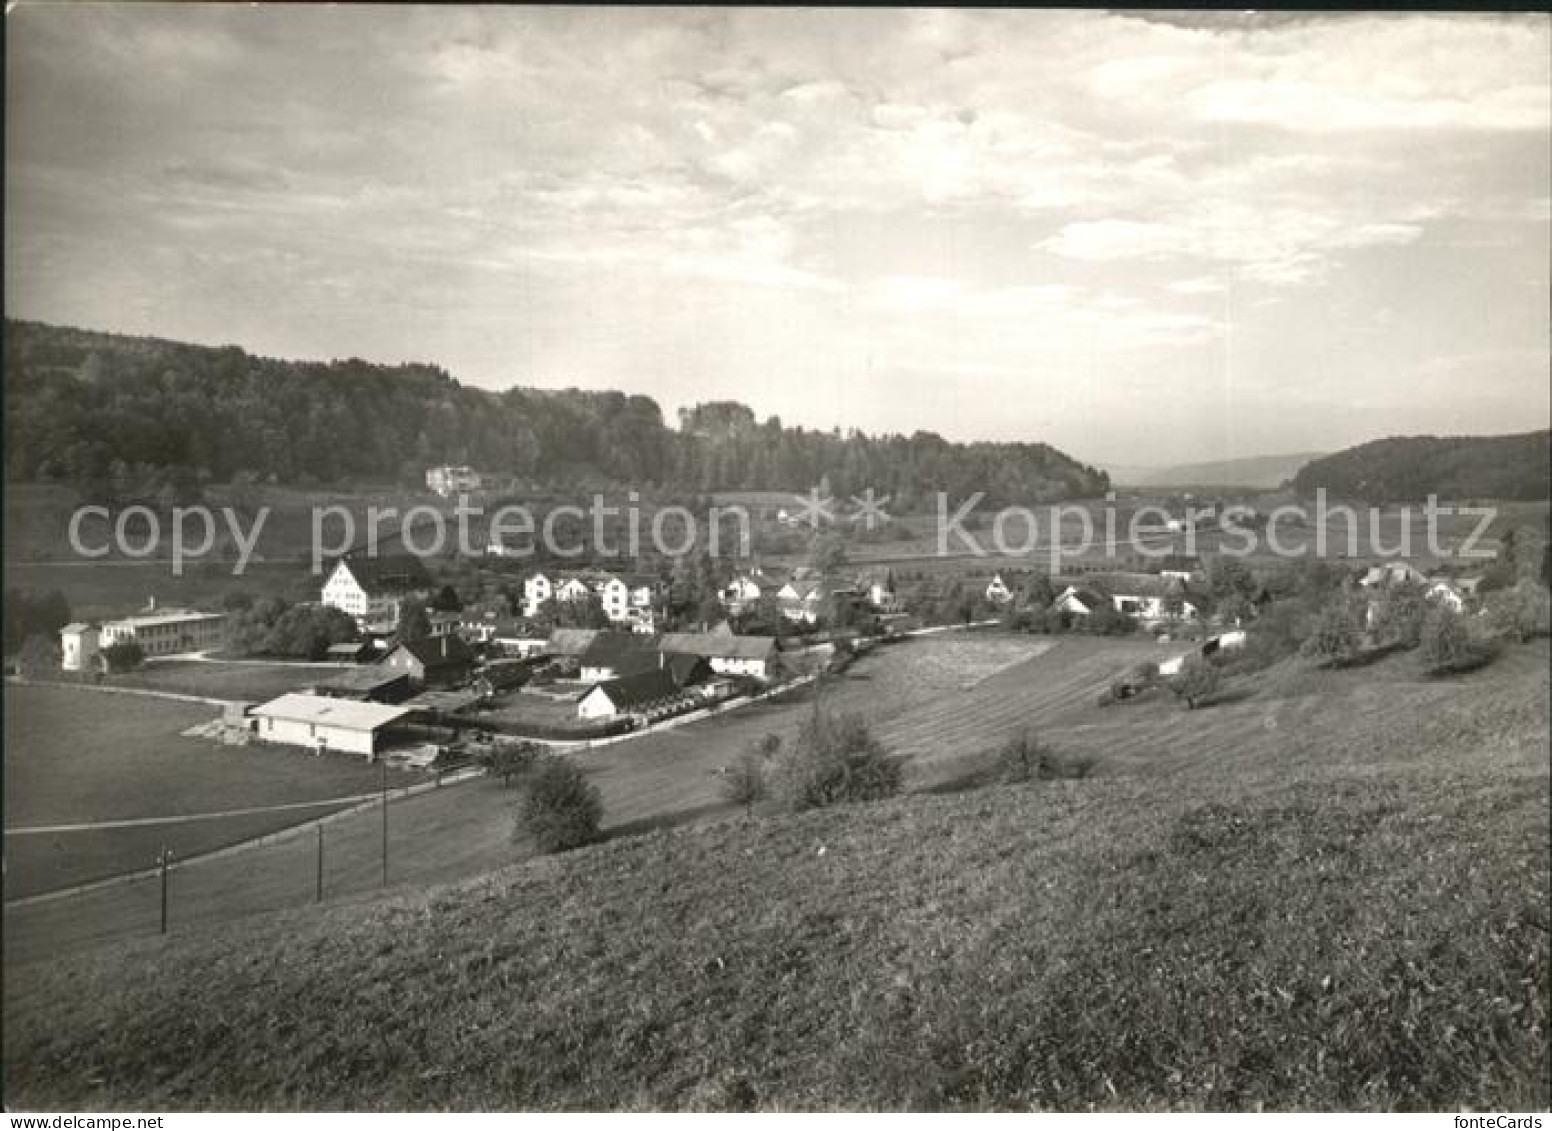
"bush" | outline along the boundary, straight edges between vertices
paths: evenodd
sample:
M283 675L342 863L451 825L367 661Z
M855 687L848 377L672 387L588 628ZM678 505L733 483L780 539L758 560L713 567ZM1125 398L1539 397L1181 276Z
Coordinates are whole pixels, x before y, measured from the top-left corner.
M60 648L48 637L41 635L32 635L27 638L17 653L16 666L21 675L31 678L38 678L59 675L62 661Z
M100 652L109 672L114 673L131 671L141 666L144 661L144 651L141 645L134 641L122 641L106 646Z
M1030 730L1024 728L1011 737L998 751L995 767L998 780L1009 783L1079 778L1085 776L1089 768L1088 761L1065 759L1059 756Z
M1446 607L1434 607L1425 617L1421 632L1419 656L1424 669L1428 674L1441 675L1468 671L1487 665L1497 653L1494 643L1479 637L1465 617Z
M851 714L831 714L817 707L777 765L773 783L774 792L787 808L797 811L837 804L882 799L898 792L903 782L903 764L888 754L860 717Z
M1184 702L1188 710L1193 709L1219 689L1220 675L1214 663L1197 653L1191 653L1185 657L1177 674L1172 677L1169 684L1171 691Z
M1301 653L1328 665L1337 666L1355 659L1362 645L1364 634L1362 603L1346 593L1338 593L1321 608L1310 632L1301 645Z
M1494 631L1520 642L1548 631L1549 609L1548 589L1533 580L1524 577L1511 587L1491 592L1485 600L1487 618Z
M1386 585L1374 607L1371 629L1376 639L1380 644L1394 644L1406 648L1416 647L1420 641L1422 626L1428 607L1423 586L1415 581Z
M520 778L534 768L539 756L539 747L532 743L523 742L519 743L494 743L477 759L489 776L502 778L503 786L509 786L514 778Z
M528 837L540 851L548 853L562 852L590 843L598 838L603 811L600 793L576 764L560 755L548 755L531 772L527 793L519 811L518 831Z
M731 766L724 768L721 786L723 795L730 801L751 811L756 804L765 799L769 792L769 773L772 761L780 750L781 740L778 735L770 734L750 745Z

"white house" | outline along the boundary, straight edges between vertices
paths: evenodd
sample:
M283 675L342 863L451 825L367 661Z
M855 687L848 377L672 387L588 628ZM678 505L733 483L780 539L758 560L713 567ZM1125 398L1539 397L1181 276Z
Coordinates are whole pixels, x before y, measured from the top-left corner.
M100 648L126 643L137 643L146 657L162 656L220 648L224 642L226 614L183 609L164 609L104 622L101 626L98 641Z
M548 574L541 572L535 572L524 579L523 605L522 614L527 617L533 617L542 605L554 597L554 583Z
M100 631L97 626L74 621L60 629L62 669L66 671L91 671L97 666L100 653Z
M1090 615L1106 600L1117 611L1146 622L1198 619L1202 614L1202 601L1177 580L1150 574L1096 574L1085 577L1083 587L1069 585L1052 603L1053 608L1080 616Z
M383 731L411 713L406 707L300 693L289 693L252 709L250 715L254 722L254 734L261 740L312 749L320 753L326 750L337 750L364 755L370 760L381 750Z
M428 488L439 495L446 497L459 492L479 490L482 485L482 478L479 473L467 466L457 466L445 465L431 468L426 471L426 483Z
M650 632L654 621L655 579L646 576L618 575L606 571L590 570L552 574L536 572L524 580L523 614L532 618L546 601L553 600L563 604L581 601L591 594L597 597L606 616L614 624L631 626L635 631Z
M598 682L578 700L577 713L580 718L588 720L603 720L627 714L650 715L660 710L669 710L683 701L685 694L666 670L654 669L632 675Z
M998 604L1002 604L1011 600L1013 596L1013 591L1006 583L999 573L993 575L985 590L985 596L988 601Z
M400 602L406 599L424 600L430 595L431 581L420 559L412 555L361 557L348 555L341 558L327 577L322 588L321 603L341 610L354 617L360 626L390 630L397 626Z

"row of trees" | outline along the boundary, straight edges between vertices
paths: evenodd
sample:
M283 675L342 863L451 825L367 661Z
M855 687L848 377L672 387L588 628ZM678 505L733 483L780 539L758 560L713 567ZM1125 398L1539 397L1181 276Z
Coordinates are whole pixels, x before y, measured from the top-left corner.
M189 496L207 482L422 482L425 467L444 462L467 463L488 471L564 487L586 482L623 483L687 492L744 489L805 491L818 484L841 496L871 488L894 497L896 508L936 490L1026 501L1103 494L1108 477L1043 443L950 443L933 433L880 436L785 427L776 416L757 423L752 410L729 401L697 406L681 414L679 431L668 428L654 400L613 391L510 389L500 393L463 386L433 364L377 365L362 361L296 362L257 357L234 347L213 348L7 320L5 337L7 478L68 482L103 498L152 486L173 498Z
M331 645L356 640L358 635L354 619L339 609L310 603L293 604L279 597L265 597L255 600L245 594L235 593L226 601L227 619L226 646L237 655L315 660L322 659Z

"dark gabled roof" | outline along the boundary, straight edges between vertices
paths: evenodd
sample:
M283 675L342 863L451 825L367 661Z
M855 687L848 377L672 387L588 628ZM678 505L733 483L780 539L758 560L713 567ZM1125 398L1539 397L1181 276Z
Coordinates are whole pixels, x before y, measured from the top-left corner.
M584 667L605 667L617 670L642 670L659 667L659 637L655 635L606 631L600 631L581 654L579 660Z
M709 662L702 656L681 653L666 658L666 668L676 686L682 688L709 674L710 670Z
M475 655L461 637L450 634L401 642L399 646L406 650L427 668L431 668L460 663L472 663Z
M596 690L603 690L617 710L630 710L646 706L656 702L677 697L681 691L668 670L651 669L640 673L598 683L583 696L590 695Z
M336 563L345 565L361 588L368 593L407 593L431 588L431 579L421 558L408 554L373 557L346 555Z
M707 633L666 633L661 639L662 651L671 654L690 654L709 658L769 660L777 649L774 637L734 635L711 632Z
M349 669L317 684L317 690L356 693L368 693L408 679L408 673L373 665Z

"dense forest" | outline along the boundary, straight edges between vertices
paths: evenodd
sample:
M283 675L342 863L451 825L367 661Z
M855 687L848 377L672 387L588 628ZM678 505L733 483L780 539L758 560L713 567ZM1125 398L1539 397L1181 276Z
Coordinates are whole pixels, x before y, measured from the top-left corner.
M433 364L379 365L355 359L311 363L258 357L232 345L217 348L7 320L5 324L5 459L8 480L68 482L90 493L126 476L153 470L191 484L246 478L299 485L386 482L421 485L427 466L451 462L553 488L598 482L685 492L744 489L805 491L823 481L836 495L873 489L906 500L933 491L986 492L990 501L1043 501L1103 494L1108 477L1043 443L951 443L932 433L878 436L786 427L775 417L761 422L747 406L720 401L681 411L678 430L669 427L653 399L619 392L514 388L501 392L465 387Z
M1547 498L1552 470L1552 431L1485 437L1393 437L1367 443L1309 462L1294 476L1294 488L1305 497L1322 487L1335 496L1377 503L1423 502L1430 493L1447 500L1489 499L1522 500Z

